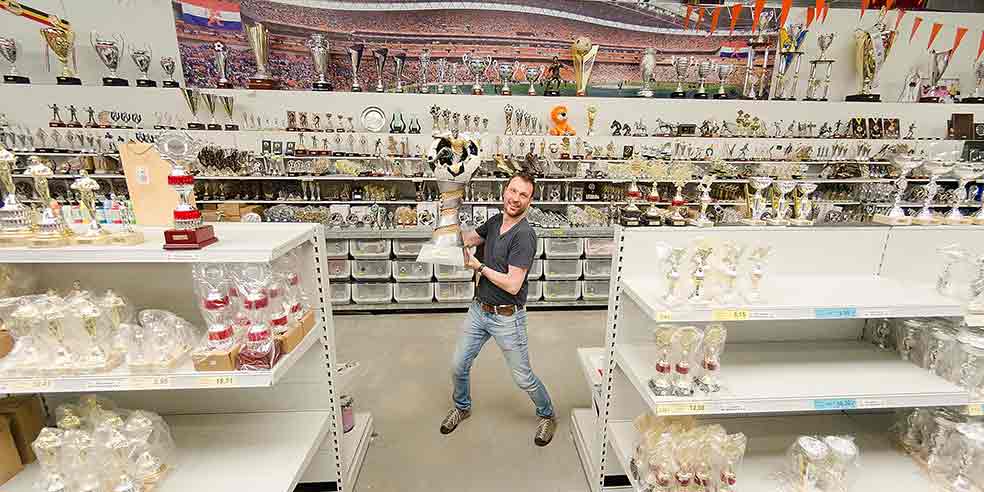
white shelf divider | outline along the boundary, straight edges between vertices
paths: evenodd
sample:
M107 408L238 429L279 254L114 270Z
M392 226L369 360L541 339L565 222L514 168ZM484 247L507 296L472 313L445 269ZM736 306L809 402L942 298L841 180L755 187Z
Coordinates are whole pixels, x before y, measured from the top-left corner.
M592 397L596 411L601 399L601 386L603 383L603 376L601 370L607 359L607 355L602 347L592 347L590 348L578 348L577 350L581 367L592 393Z

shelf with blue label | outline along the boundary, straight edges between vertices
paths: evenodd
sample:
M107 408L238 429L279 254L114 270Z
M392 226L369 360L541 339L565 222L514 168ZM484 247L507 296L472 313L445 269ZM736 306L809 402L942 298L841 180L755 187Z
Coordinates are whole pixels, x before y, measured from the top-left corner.
M854 341L830 341L826 342L786 342L738 343L728 345L721 358L719 373L721 391L707 393L697 389L692 396L657 396L650 386L650 381L662 377L654 365L661 355L655 345L620 344L615 348L616 378L624 377L636 388L650 409L658 415L707 415L812 412L939 406L962 406L968 404L970 397L967 391L933 374L900 359L895 353L881 350L872 344Z

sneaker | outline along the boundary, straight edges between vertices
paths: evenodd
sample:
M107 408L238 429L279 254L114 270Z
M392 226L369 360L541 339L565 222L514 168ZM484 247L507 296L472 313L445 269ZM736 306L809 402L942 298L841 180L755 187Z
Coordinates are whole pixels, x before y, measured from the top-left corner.
M451 409L441 424L440 430L442 434L448 434L455 430L462 421L470 417L470 411L464 411L455 407Z
M537 446L545 446L551 442L554 436L557 424L555 418L545 418L541 417L537 426L534 441Z

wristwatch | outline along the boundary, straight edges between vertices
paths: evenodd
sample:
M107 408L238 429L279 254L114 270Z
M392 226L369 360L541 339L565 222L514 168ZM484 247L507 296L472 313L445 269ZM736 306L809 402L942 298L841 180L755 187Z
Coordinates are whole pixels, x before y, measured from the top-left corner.
M485 267L485 265L484 264L480 264L480 266L477 270L477 272L480 276L481 275Z

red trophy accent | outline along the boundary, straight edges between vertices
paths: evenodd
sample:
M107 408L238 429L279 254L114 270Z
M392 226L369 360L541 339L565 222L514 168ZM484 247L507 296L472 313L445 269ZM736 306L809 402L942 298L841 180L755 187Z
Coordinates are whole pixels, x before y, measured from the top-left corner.
M173 228L164 231L165 241L164 249L200 249L217 241L212 225L203 225L201 214L191 202L194 194L194 178L186 169L187 163L196 159L200 144L183 132L169 132L158 140L157 147L162 157L171 163L172 167L167 183L174 188L179 197L179 202L173 213Z

